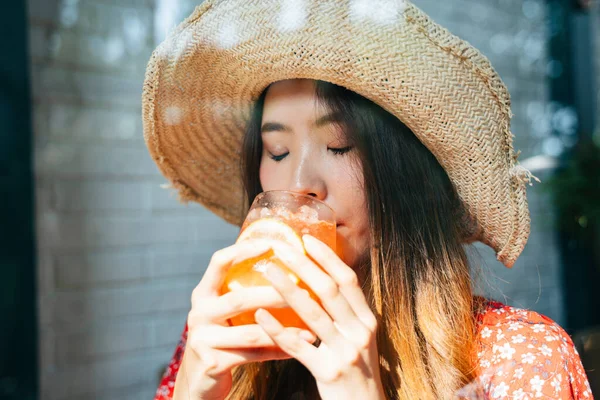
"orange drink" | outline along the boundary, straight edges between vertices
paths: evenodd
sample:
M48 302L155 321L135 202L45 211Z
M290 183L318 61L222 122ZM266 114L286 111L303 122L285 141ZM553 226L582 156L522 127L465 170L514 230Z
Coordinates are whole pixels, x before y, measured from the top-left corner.
M336 225L333 210L324 203L312 197L285 191L272 191L261 193L255 200L242 227L237 242L254 239L264 239L280 241L304 253L302 235L309 234L321 240L335 251L336 247ZM226 275L222 288L222 293L257 286L271 286L270 282L262 275L269 264L273 264L283 270L293 282L301 288L306 290L313 299L319 302L318 298L307 285L303 282L279 260L272 250L260 256L249 259L231 266ZM285 326L308 329L301 319L290 307L285 308L268 308L267 310ZM232 325L255 324L254 311L242 313L230 319Z

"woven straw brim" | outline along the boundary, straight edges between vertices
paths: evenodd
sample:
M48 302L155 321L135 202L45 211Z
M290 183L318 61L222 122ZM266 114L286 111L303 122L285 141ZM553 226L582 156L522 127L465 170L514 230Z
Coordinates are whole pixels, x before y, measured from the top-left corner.
M380 1L376 9L364 7L365 1L283 0L207 0L155 50L149 62L143 93L143 116L145 140L153 158L162 172L179 192L181 200L199 202L230 223L241 225L246 209L239 165L241 143L253 103L269 84L285 79L302 78L327 81L347 88L373 101L403 121L437 158L456 187L465 208L464 235L467 241L480 240L493 248L501 262L510 267L522 251L529 235L529 216L526 197L526 186L532 176L516 164L510 129L510 99L505 86L486 58L471 46L435 23L411 3L398 0Z

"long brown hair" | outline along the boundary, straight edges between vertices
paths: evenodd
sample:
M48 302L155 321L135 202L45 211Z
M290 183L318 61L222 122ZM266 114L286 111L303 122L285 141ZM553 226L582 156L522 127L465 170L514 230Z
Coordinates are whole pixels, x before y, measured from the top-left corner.
M462 243L459 223L461 204L455 189L443 168L431 153L400 120L367 99L351 91L327 82L316 81L317 100L339 117L350 142L356 147L363 173L371 233L370 261L364 284L365 293L379 322L377 338L382 383L389 399L442 399L454 397L457 390L475 378L474 340L475 336L474 301L467 259ZM244 365L235 369L233 386L229 398L261 400L290 398L294 392L301 392L309 399L318 398L315 381L307 370L295 359ZM262 190L259 179L259 168L263 149L260 132L266 89L256 102L243 143L241 163L247 197L250 203Z

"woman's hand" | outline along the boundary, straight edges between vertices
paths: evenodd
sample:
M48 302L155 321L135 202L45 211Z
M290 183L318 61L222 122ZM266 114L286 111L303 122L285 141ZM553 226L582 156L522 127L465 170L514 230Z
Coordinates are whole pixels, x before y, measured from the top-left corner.
M349 267L326 245L313 237L304 235L305 248L311 258L321 266L323 270L307 256L289 247L274 246L274 251L280 260L315 292L323 304L323 308L304 291L294 284L280 269L272 265L267 270L266 275L276 289L307 325L322 341L318 348L295 336L287 334L283 326L266 310L260 308L255 315L257 322L280 348L303 364L314 375L320 395L324 400L335 399L384 399L385 395L380 379L378 353L376 342L377 321L368 304L359 284L356 273Z
M174 393L174 399L193 400L223 400L231 390L232 382L231 368L250 362L291 358L288 354L282 352L259 325L229 326L226 320L242 312L264 307L287 307L288 305L275 289L268 287L249 288L220 295L220 289L228 267L243 260L258 256L272 249L268 243L257 240L253 240L231 246L215 253L202 279L192 293L192 308L188 316L188 338L181 366L177 376ZM279 336L293 342L303 332L305 344L314 342L316 338L309 332L293 328L287 328L279 332Z

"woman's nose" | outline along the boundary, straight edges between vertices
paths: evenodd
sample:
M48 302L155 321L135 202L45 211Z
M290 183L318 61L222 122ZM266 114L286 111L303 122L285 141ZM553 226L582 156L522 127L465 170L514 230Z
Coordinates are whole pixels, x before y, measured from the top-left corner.
M294 169L292 183L290 190L314 197L320 200L324 200L327 196L327 189L323 174L325 173L324 169L320 168L317 160L313 160L308 157L303 157Z

